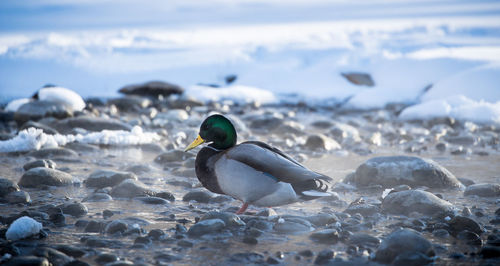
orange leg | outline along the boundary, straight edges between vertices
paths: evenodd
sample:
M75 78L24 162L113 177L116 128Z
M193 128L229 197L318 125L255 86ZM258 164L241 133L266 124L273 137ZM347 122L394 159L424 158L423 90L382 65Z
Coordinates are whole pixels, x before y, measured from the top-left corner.
M237 214L241 214L245 212L245 211L248 207L249 206L248 203L245 202L242 206L236 213Z

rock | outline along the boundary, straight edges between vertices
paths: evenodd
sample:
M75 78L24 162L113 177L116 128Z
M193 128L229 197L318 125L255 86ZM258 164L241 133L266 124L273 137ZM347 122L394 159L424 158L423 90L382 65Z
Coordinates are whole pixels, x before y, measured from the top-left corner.
M185 202L193 200L194 201L202 203L209 203L212 197L212 195L205 191L191 191L184 195L183 200Z
M23 216L15 220L9 227L5 234L6 239L14 241L31 237L39 234L42 229L43 225L32 218L27 216Z
M105 193L94 193L86 197L81 201L84 202L92 202L107 201L111 201L112 199L113 198L109 195Z
M14 114L14 118L18 124L22 124L30 120L35 121L39 120L45 117L53 117L61 119L73 116L73 109L64 104L56 102L46 101L34 101L23 104Z
M67 245L58 245L54 247L54 248L59 251L62 252L67 255L75 258L79 258L83 256L87 253L86 251L79 247Z
M179 162L187 160L189 158L194 157L194 155L180 150L172 150L161 154L156 157L154 161L160 164L164 164L174 162Z
M314 232L309 236L311 239L320 243L327 244L334 244L338 242L339 238L339 234L337 230L333 229L322 229L324 230L319 230Z
M356 72L350 72L346 73L341 73L341 75L353 84L363 86L373 87L375 84L370 74L366 73Z
M449 232L456 236L459 232L466 230L475 233L479 235L483 233L483 230L481 225L472 219L468 217L460 216L454 216L448 223L452 232Z
M322 226L328 225L336 222L340 219L333 214L321 213L316 215L304 217L306 219L315 226L319 227Z
M146 204L158 205L161 204L165 205L169 204L169 201L159 197L143 196L141 197L135 197L134 200L136 200Z
M23 167L24 170L27 171L32 168L41 167L56 169L56 165L57 166L55 162L49 159L45 160L46 159L39 159L41 160L36 160L25 164Z
M232 254L228 260L228 264L231 265L261 265L265 263L264 256L261 254L253 252L248 252L246 253L238 253Z
M469 186L474 184L476 183L472 180L467 178L459 177L457 177L458 180L463 184L468 187Z
M72 143L68 143L63 147L79 152L99 152L100 150L100 148L96 145L89 144L76 142L70 142Z
M305 144L303 145L307 148L311 150L326 150L326 151L339 149L342 147L335 140L321 134L316 134L314 135L310 135L307 139Z
M219 219L223 221L224 221L225 225L229 227L234 227L245 226L245 223L241 220L239 216L233 213L226 212L210 211L202 216L199 221L214 219Z
M119 220L115 220L106 225L105 230L105 231L107 234L124 233L128 228L128 224L123 221Z
M476 144L477 141L475 136L469 135L461 135L459 136L448 136L444 138L446 141L452 144L460 145L469 146Z
M71 215L75 217L80 217L86 215L88 212L88 208L84 205L81 203L67 203L58 206L63 212L63 214Z
M455 176L443 167L431 160L410 156L385 156L383 157L376 157L368 160L357 168L353 180L356 185L363 186L370 186L376 184L381 185L385 188L388 188L404 184L411 186L411 187L424 186L435 188L450 188L461 189L465 187L459 182Z
M33 128L42 129L42 130L45 134L49 134L53 135L58 134L57 130L56 130L49 126L44 124L32 121L29 121L25 123L19 128L19 132L20 131L33 127Z
M348 243L355 246L362 247L369 247L374 248L378 247L381 241L379 238L370 235L365 233L355 233L351 235L350 235L348 239Z
M156 197L158 197L164 199L168 201L173 202L175 201L175 197L172 193L168 192L163 191L165 192L160 192L156 193Z
M348 213L352 215L358 213L366 217L372 216L377 213L380 213L380 209L378 206L371 204L366 203L363 201L361 202L353 201L344 212Z
M89 221L87 225L85 227L84 231L87 232L95 232L99 233L100 232L104 229L106 225L102 222L96 221Z
M152 167L148 165L138 164L137 165L133 165L126 168L126 171L131 172L137 175L148 173L152 171Z
M448 238L450 235L448 231L444 229L437 229L432 232L433 236L440 238Z
M313 230L314 229L310 223L306 220L298 218L286 218L286 219L279 221L275 224L273 228L277 233L284 234L301 234L309 232Z
M392 264L392 265L409 266L415 266L426 265L430 264L433 260L433 259L426 255L419 252L405 252L403 253L398 255L394 260Z
M271 131L277 128L283 123L283 119L279 117L264 115L266 116L259 116L251 117L249 127L252 129L256 130L260 130Z
M84 182L86 186L91 187L97 188L112 187L120 183L125 180L129 179L133 180L137 180L137 176L135 174L127 172L123 172L108 170L97 170L92 173L89 176Z
M340 143L347 143L352 144L361 142L361 137L360 139L359 131L354 127L350 125L341 123L335 123L330 132L334 139Z
M211 220L206 220L200 221L189 228L188 232L187 232L190 237L199 237L203 235L217 232L223 229L226 225L223 220L219 219L209 219Z
M481 250L479 254L484 258L488 259L491 258L500 258L500 247L496 246L484 246Z
M432 216L438 213L447 212L452 212L454 208L452 204L439 198L433 194L429 192L418 190L409 190L405 191L391 193L384 198L382 204L382 208L385 212L395 214L404 215L408 215L412 212L418 212L423 214Z
M145 185L139 181L131 179L126 179L112 189L110 193L112 197L125 198L131 198L139 196L155 196L155 192L150 189Z
M27 192L23 191L15 191L8 193L5 197L5 201L11 204L18 204L18 203L22 204L26 204L31 202L31 200L30 196Z
M432 244L428 240L423 237L417 232L413 230L409 229L401 229L393 232L384 239L380 245L378 250L376 251L375 258L377 262L385 263L389 264L393 262L397 256L403 253L407 253L414 254L420 253L430 257L434 256L435 254Z
M46 266L53 265L46 259L48 258L33 256L17 256L19 257L14 257L4 264L6 266L19 266L23 265L38 266Z
M78 154L74 151L69 149L63 148L45 148L38 150L29 152L27 155L30 156L37 158L56 158L54 157L63 158L74 158L78 157Z
M334 258L335 253L333 250L328 249L320 251L314 261L314 264L319 265L328 263L328 262Z
M166 82L160 81L151 81L145 83L128 85L120 89L119 92L123 94L129 95L133 95L148 96L157 98L160 95L167 97L174 94L178 94L179 95L183 93L184 89L177 85Z
M12 192L19 191L19 186L12 181L8 179L4 178L0 178L0 198L4 197L8 194Z
M124 111L137 111L146 108L151 105L151 101L147 98L136 96L127 96L127 97L111 99L108 102L109 105L114 104L119 110Z
M33 255L34 255L47 258L49 262L53 265L65 265L73 260L73 259L68 256L65 254L55 249L47 247L38 247L38 248L34 250Z
M465 196L476 195L476 196L485 197L500 197L500 185L498 184L481 183L479 184L474 184L467 187L464 193Z
M120 121L115 119L107 118L90 117L82 116L77 117L64 119L55 122L50 125L62 134L73 134L75 128L79 128L84 129L88 131L96 132L104 130L122 130L129 131L133 128L131 126Z
M77 181L69 174L58 170L41 167L37 167L31 169L24 173L20 180L18 184L23 187L29 187L52 186L62 186L71 185Z
M152 239L155 240L159 240L165 237L166 235L167 234L163 231L159 229L152 229L148 234L147 236Z
M456 235L457 240L458 239L464 241L467 245L480 246L482 245L482 241L481 237L477 234L469 231L467 230L465 230L460 232Z

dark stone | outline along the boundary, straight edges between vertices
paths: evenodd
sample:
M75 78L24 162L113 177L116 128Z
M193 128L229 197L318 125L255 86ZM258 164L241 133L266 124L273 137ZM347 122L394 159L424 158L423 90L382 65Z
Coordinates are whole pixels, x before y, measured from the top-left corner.
M341 73L341 75L353 84L361 86L366 86L371 87L375 86L375 84L370 74L366 73L356 72L350 72L346 73Z
M496 246L484 246L481 250L479 254L484 258L488 259L491 258L499 258L500 256L500 247Z
M341 147L339 143L333 139L330 138L321 134L313 134L315 135L310 135L307 139L305 144L303 145L307 148L311 150L322 150L327 151L331 150L340 149Z
M96 221L89 221L87 225L85 227L84 231L87 232L101 232L106 225L102 222Z
M49 159L42 159L34 161L25 164L23 167L24 170L27 171L33 168L39 167L43 167L47 168L56 169L56 163L53 161Z
M170 203L166 200L162 198L156 197L144 196L142 197L135 197L134 200L136 200L146 204L150 204L155 205L163 204L165 205Z
M58 206L58 207L62 209L63 213L66 214L71 215L75 217L80 217L86 215L88 212L88 208L84 205L81 203L68 203L70 204L65 204Z
M247 244L254 245L258 244L258 240L255 237L251 236L245 236L242 241L243 243Z
M104 130L122 130L129 131L133 128L131 126L122 122L118 120L109 118L88 117L82 116L78 116L80 117L69 118L54 122L51 126L52 126L62 134L73 134L75 128L80 128L84 129L88 131L96 132Z
M202 203L209 203L210 199L212 198L211 194L205 191L191 191L184 195L183 200L184 202L191 201L191 200Z
M31 256L17 256L19 257L14 257L6 263L5 262L5 266L47 266L51 265L47 259L48 258L43 257Z
M168 192L158 192L157 194L156 192L156 197L157 197L167 200L171 202L174 202L175 201L175 197L172 193Z
M500 234L490 234L487 238L487 244L490 245L496 246L500 246Z
M318 226L323 226L331 224L336 222L339 220L338 217L333 214L321 213L316 215L303 217L314 225L320 227Z
M29 187L52 186L63 186L70 185L75 183L75 179L69 174L58 170L48 168L40 167L36 167L38 168L33 168L24 173L20 180L18 184L23 187Z
M380 213L380 209L379 207L375 205L362 202L363 203L359 203L355 201L356 202L352 202L344 212L348 213L352 215L358 213L364 216L365 217L373 216L375 214Z
M434 260L428 256L419 252L402 252L404 253L398 255L394 260L392 264L392 265L399 266L415 266L426 265L432 262Z
M29 194L27 192L23 191L15 191L7 194L4 199L5 199L5 201L11 204L18 204L18 203L22 204L26 204L31 202L31 198Z
M89 176L84 182L86 186L96 188L112 187L119 184L123 181L128 179L137 180L137 176L135 174L127 172L123 172L108 170L97 170L92 173Z
M255 265L262 264L265 262L264 257L263 255L258 253L252 252L248 252L244 253L240 253L232 254L229 259L229 263L236 263L240 265L248 265L250 264Z
M314 254L311 250L307 249L305 250L303 250L298 253L300 255L306 257L310 257L314 256Z
M476 195L476 196L485 197L500 197L500 185L498 184L480 183L482 184L474 184L467 187L464 193L465 196Z
M382 241L378 238L365 233L354 233L348 237L348 243L355 246L362 247L374 247L372 248L378 247L381 242Z
M451 188L460 189L464 187L452 173L432 160L408 156L388 156L386 157L376 157L368 160L358 167L353 178L353 182L357 185L366 187L376 184L381 185L385 188L390 188L399 185L405 184L412 187L425 186L435 188Z
M460 232L466 230L475 233L479 235L483 233L483 230L479 223L468 217L460 216L454 216L448 223L450 227L452 235L456 235Z
M239 216L233 213L225 212L211 211L201 216L200 221L208 220L213 219L218 219L222 220L225 224L226 226L230 227L234 227L245 226L245 223L241 220Z
M450 236L449 232L447 230L443 229L437 229L433 231L432 234L436 237L442 238L446 238Z
M70 257L63 253L55 249L47 247L38 247L38 248L34 250L33 255L35 255L39 257L43 257L47 258L49 262L53 265L63 265L73 260Z
M320 265L328 263L331 259L332 260L335 254L333 250L325 249L327 250L324 250L320 251L314 261L314 264Z
M107 201L111 201L112 199L113 198L109 195L105 193L94 193L86 197L81 201L84 202L94 202Z
M136 96L127 96L127 97L111 99L108 102L109 105L115 105L119 110L124 111L137 111L147 107L151 105L151 101L147 98Z
M113 188L110 193L112 197L125 198L131 198L141 196L155 196L156 193L147 187L142 183L138 181L131 179L126 179L118 185Z
M33 128L42 129L44 133L53 135L58 134L57 130L54 129L47 125L40 123L32 121L28 121L22 125L19 129L19 131L24 130L29 128Z
M114 262L119 260L118 256L114 254L106 253L100 253L95 259L96 262L102 264L104 264Z
M109 210L104 210L102 213L104 219L106 219L111 217L115 214L111 211Z
M414 254L415 253L421 253L427 256L431 257L435 255L433 247L431 243L417 232L413 230L409 229L402 229L394 232L389 235L383 240L375 254L375 260L379 262L388 264L393 262L398 255L407 252Z
M180 150L172 150L163 153L157 156L154 161L159 164L167 164L173 162L179 162L184 161L190 158L194 157L194 155L190 153L184 152Z
M61 148L45 148L38 150L29 152L26 156L31 156L37 158L77 158L78 154L74 151L69 149Z
M53 117L61 119L73 116L73 110L69 107L62 103L40 100L42 101L34 101L21 105L14 115L14 118L18 124L22 124L30 120L35 121L39 120L45 117Z
M134 240L134 244L141 244L148 245L152 243L151 239L147 237L140 236L138 237Z
M70 262L65 264L64 266L89 266L91 265L86 262L79 260L74 260Z
M456 235L457 239L459 239L465 242L466 242L467 245L480 246L482 245L482 241L480 236L477 234L466 230L460 232Z
M211 219L209 220L204 220L197 223L190 227L187 233L191 237L199 237L206 234L210 234L221 230L226 226L224 222L225 221L223 221L219 219Z
M284 234L300 234L309 232L313 230L312 224L308 221L304 219L296 218L286 218L284 222L279 222L275 224L273 228L277 233Z
M175 255L169 254L160 254L154 257L156 265L163 265L168 264L171 262L177 261L183 259L180 257Z
M159 240L165 237L166 235L167 234L163 231L159 229L154 229L150 231L147 236L154 240Z
M190 248L193 247L194 244L190 241L182 239L181 241L180 239L177 243L178 246L186 248Z
M145 83L128 85L120 89L119 92L128 95L133 95L148 96L157 98L160 95L167 97L173 94L182 94L184 90L183 88L177 85L166 82L160 81L151 81Z
M228 85L236 81L238 77L236 76L238 75L232 74L228 74L230 75L226 75L224 79L225 79L226 84Z
M0 178L0 198L4 197L8 194L12 192L19 191L19 186L12 181L8 179L4 178Z
M86 253L87 252L78 247L67 245L58 245L54 248L61 252L67 255L75 258L79 258L85 255Z
M310 236L311 239L320 243L329 244L335 244L339 239L339 234L337 230L333 229L322 229L324 230L319 230L312 233Z
M410 190L391 193L385 197L382 203L382 209L387 213L407 215L412 212L418 212L427 215L434 215L441 212L451 212L454 208L452 204L439 198L433 194L429 192L418 190Z
M120 220L115 220L106 225L105 230L106 233L109 234L121 233L125 232L128 228L128 224Z

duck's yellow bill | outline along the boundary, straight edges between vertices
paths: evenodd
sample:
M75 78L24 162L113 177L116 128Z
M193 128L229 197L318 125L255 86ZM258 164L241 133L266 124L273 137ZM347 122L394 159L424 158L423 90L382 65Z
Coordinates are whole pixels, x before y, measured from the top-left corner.
M205 141L199 134L198 137L185 149L185 153L186 152L204 143Z

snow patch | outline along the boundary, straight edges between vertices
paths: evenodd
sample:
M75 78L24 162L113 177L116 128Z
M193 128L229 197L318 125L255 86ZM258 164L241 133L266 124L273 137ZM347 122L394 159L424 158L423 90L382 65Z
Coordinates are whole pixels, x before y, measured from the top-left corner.
M29 102L33 99L27 98L19 98L21 99L16 99L9 102L5 108L5 111L12 112L16 112L19 108L20 107L24 104Z
M43 133L43 130L34 128L30 128L20 131L16 137L5 141L0 141L0 152L25 152L33 150L38 150L42 148L52 148L65 145L68 143L75 142L90 144L107 145L136 145L154 143L160 140L160 136L155 133L143 132L142 128L138 126L134 126L131 131L117 130L103 130L99 132L93 132L85 134L70 135L63 135L59 134L51 135Z
M38 94L38 98L41 100L51 101L55 102L59 102L67 105L71 107L75 111L82 111L85 107L85 103L81 96L75 92L69 89L61 87L46 87L48 88L43 88L39 90Z
M6 233L6 239L14 241L21 239L27 238L38 234L42 228L42 224L31 218L27 216L23 216L15 220L9 227Z

